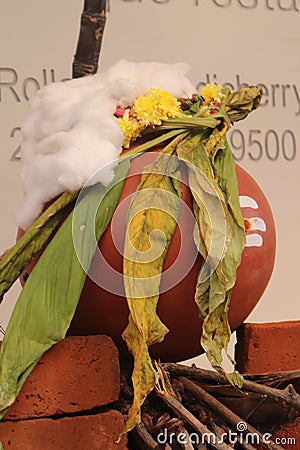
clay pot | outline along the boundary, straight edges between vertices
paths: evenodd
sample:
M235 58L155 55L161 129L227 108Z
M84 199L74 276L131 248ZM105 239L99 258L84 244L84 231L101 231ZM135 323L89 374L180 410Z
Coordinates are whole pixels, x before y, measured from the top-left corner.
M196 281L203 259L197 253L192 236L194 224L192 211L192 199L190 191L186 184L187 177L185 165L181 165L182 184L182 200L188 207L181 208L178 224L165 258L161 283L161 293L159 299L157 312L162 321L168 327L169 332L163 341L150 347L150 352L153 357L168 361L181 361L203 353L200 343L202 324L194 299ZM118 348L122 358L128 358L128 353L121 335L127 324L129 311L126 300L122 279L123 258L119 251L124 241L127 208L129 204L125 199L135 192L140 180L140 174L144 166L156 157L157 153L151 152L142 155L132 161L130 171L126 179L119 203L112 220L99 243L99 249L103 258L95 257L92 262L90 272L95 281L87 277L76 312L68 331L68 335L106 334L112 337ZM239 191L243 205L242 210L244 218L254 218L254 229L248 231L249 246L244 247L241 264L238 269L236 285L233 289L229 312L230 329L234 330L241 325L259 301L269 281L273 269L275 256L275 226L271 210L267 200L259 186L249 174L240 167L236 166Z
M165 258L161 283L161 292L158 304L158 315L169 330L163 342L153 345L150 349L151 356L168 361L180 361L203 353L200 342L202 324L194 299L197 276L203 261L197 254L192 235L194 223L191 219L192 200L190 191L184 181L181 185L182 191L182 199L189 207L181 209L178 225ZM100 241L99 248L105 260L94 259L91 268L91 274L98 274L96 283L87 278L77 309L69 330L68 334L90 334L103 333L111 336L117 345L121 355L126 357L127 352L121 335L127 324L128 310L121 276L123 260L115 244L124 242L127 207L117 208L109 226ZM249 230L253 245L244 248L241 265L238 269L236 285L233 290L229 315L231 329L235 330L246 319L261 297L268 283L273 269L275 256L275 227L270 207L261 189L251 176L240 167L236 165L240 196L244 196L244 204L248 205L242 209L244 218L258 217L257 222L262 230ZM145 164L156 156L152 153L146 153L133 161L118 205L123 205L125 199L135 192L141 177L132 173L141 172ZM177 264L177 278L175 284L176 271L170 275L167 271L180 256L180 260ZM181 168L182 179L186 182L186 169L184 164ZM114 268L114 274L109 268ZM185 274L183 279L176 283Z

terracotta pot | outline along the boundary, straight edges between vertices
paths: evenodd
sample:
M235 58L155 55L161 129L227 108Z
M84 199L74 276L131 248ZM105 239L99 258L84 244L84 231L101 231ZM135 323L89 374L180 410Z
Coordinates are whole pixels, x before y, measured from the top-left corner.
M199 255L194 263L192 258L197 253L192 237L194 223L191 219L192 198L188 187L182 182L182 199L189 207L181 209L178 225L165 258L160 295L158 306L158 314L164 324L168 327L169 331L163 342L153 345L150 349L152 356L162 360L177 361L190 358L203 352L200 343L202 322L199 317L194 298L197 276L203 260ZM92 273L103 274L97 278L98 285L87 278L77 310L69 330L69 334L88 334L103 333L112 336L122 355L126 356L127 352L121 335L127 324L128 316L128 309L121 277L111 272L110 266L121 275L123 259L113 241L123 242L125 233L126 207L122 209L117 208L112 221L99 243L99 248L108 266L102 260L94 259L91 269ZM244 196L244 202L250 205L243 208L243 216L247 218L256 217L262 218L256 220L260 225L265 224L266 231L248 231L257 246L244 247L242 262L238 270L237 279L232 295L229 317L231 327L233 331L246 319L261 297L271 276L275 257L275 227L270 207L258 184L241 167L236 166L240 196ZM153 154L147 153L134 160L124 186L119 205L136 190L141 177L131 173L140 173L146 163L153 159ZM166 271L175 263L177 256L181 250L178 278L187 273L181 281L174 283L174 273L170 276ZM186 170L184 165L181 170L183 180L186 180ZM169 285L174 286L167 290Z
M193 230L192 200L190 191L184 182L187 178L185 165L181 166L182 181L182 200L189 207L181 208L178 224L165 258L161 283L161 292L158 304L158 315L169 330L163 342L153 345L150 349L151 355L162 360L178 361L187 359L203 353L200 342L202 324L194 299L194 294L198 273L203 261L197 254L192 236ZM145 164L157 156L151 151L133 160L119 203L111 222L99 243L99 249L104 259L94 258L91 267L91 274L98 279L96 283L87 277L76 312L68 332L69 335L107 334L112 337L119 349L121 357L129 357L121 335L127 324L128 318L128 309L122 281L122 269L123 259L119 250L124 240L127 208L124 201L136 190L140 180L140 174ZM237 281L232 293L229 314L230 327L233 331L246 319L261 297L268 283L273 269L275 256L275 228L272 213L267 200L259 186L249 174L240 167L236 166L239 190L244 206L242 210L244 218L253 218L258 230L250 229L248 236L251 246L246 246L242 255L242 261L237 274ZM172 268L177 260L177 269L170 275L167 270Z

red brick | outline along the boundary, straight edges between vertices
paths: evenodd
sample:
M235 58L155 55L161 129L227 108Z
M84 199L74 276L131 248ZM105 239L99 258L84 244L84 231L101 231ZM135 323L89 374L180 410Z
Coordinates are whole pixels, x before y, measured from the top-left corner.
M25 418L47 417L57 414L66 414L88 410L92 408L110 404L118 399L120 384L118 353L112 340L108 337L101 335L99 336L76 336L68 337L54 346L45 353L24 384L15 402L2 420L17 420Z
M237 367L240 372L252 374L300 369L300 321L285 321L287 322L266 323L260 324L244 323L237 331L237 342L235 352L235 356L237 363Z
M296 419L294 423L289 425L285 427L274 435L273 438L274 441L279 444L286 450L295 450L300 449L300 417Z
M266 323L260 324L244 323L237 331L237 336L236 353L235 358L237 362L237 367L240 372L252 374L296 370L300 369L300 321L288 321L286 322ZM284 427L273 436L272 440L287 450L293 450L300 449L300 418L297 418L293 423Z
M123 450L127 449L127 438L125 434L118 443L119 435L123 432L124 426L124 421L122 416L119 412L111 410L100 414L83 416L68 417L55 420L43 418L39 419L23 420L16 422L9 421L0 423L0 439L5 450L68 450L72 449L89 450Z

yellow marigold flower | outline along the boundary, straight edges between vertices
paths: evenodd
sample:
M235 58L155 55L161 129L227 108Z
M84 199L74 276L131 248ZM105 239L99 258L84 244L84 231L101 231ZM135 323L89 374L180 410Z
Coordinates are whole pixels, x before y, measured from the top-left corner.
M131 141L133 141L139 137L146 126L144 124L133 119L127 118L129 119L118 118L117 120L122 131L124 135L123 147L125 148L129 148L131 143Z
M222 86L214 83L210 83L203 87L200 93L200 94L204 99L204 105L209 105L214 103L215 102L220 102L222 97L222 93L221 92Z
M150 125L152 126L161 125L163 121L172 118L180 117L184 116L181 110L180 102L171 94L161 89L155 88L151 88L149 92L136 98L131 109L126 109L123 116L118 118L117 119L124 135L123 148L129 148L132 141L140 137L144 129Z
M151 124L154 125L161 125L162 121L166 120L169 118L173 118L181 116L182 114L179 101L171 94L161 89L155 88L151 88L150 91L143 95L142 95L135 100L133 105L132 112L140 120L145 122L147 126Z

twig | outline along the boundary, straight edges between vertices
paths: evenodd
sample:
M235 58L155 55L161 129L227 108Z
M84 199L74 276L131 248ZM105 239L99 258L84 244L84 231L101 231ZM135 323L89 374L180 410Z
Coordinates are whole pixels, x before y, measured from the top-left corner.
M237 431L242 432L243 430L239 429L238 424L245 423L238 415L233 412L212 396L202 389L199 385L185 377L180 377L179 379L183 384L186 391L192 395L198 400L202 403L209 407L210 410L224 421L228 423L236 429ZM245 431L255 436L256 435L258 436L260 441L259 443L261 447L267 450L283 450L281 446L279 446L274 443L267 444L264 440L263 435L257 430L249 424L245 424Z
M106 0L85 0L84 7L81 17L81 21L80 32L76 52L73 63L73 72L72 77L77 78L96 73L98 69L98 63L104 30L106 19Z
M211 448L212 442L221 445L213 448L232 448L232 439L236 439L233 446L246 450L255 450L254 444L260 443L260 448L271 450L282 450L279 445L272 444L245 419L247 408L253 410L252 398L258 403L269 400L275 409L284 409L284 419L294 410L291 399L297 400L299 396L291 383L282 390L262 386L263 381L278 386L299 380L300 371L283 372L274 374L252 375L245 375L245 383L243 388L238 390L229 384L227 379L215 371L169 363L158 364L155 360L154 364L159 376L159 380L155 390L159 399L152 396L148 397L147 402L144 406L143 420L148 432L154 440L157 435L162 432L166 433L170 447L186 449L187 445L192 444L195 449L200 450ZM227 400L232 396L233 400L244 399L250 404L245 408L236 408L245 412L242 414L233 412L231 406L225 406L222 400ZM201 442L190 442L191 436L198 436ZM236 426L240 422L245 427L244 432ZM183 442L184 437L187 436L187 442ZM173 442L169 441L173 435ZM198 433L192 435L194 430ZM264 388L268 388L265 394ZM279 399L277 393L281 394ZM168 369L169 375L165 370Z
M143 447L140 447L144 450L163 450L166 448L161 445L155 441L143 423L144 422L140 422L135 428L135 432L138 436L140 440Z
M214 418L210 415L212 414L210 408L206 407L206 405L204 405L205 410L207 414L210 414L209 419L209 425L211 429L215 432L217 436L221 438L222 434L224 433L229 436L231 432L232 434L232 428L229 424L218 417L217 416L218 426L215 421L216 417ZM251 444L244 442L241 439L238 443L239 445L238 449L239 448L246 450L256 450Z
M208 448L206 443L202 444L204 443L198 443L200 444L195 444L195 446L196 450L207 450Z
M218 417L216 422L216 418L208 406L200 404L198 400L195 400L195 398L185 391L182 394L183 404L187 405L188 409L205 424L221 439L222 433L226 433L229 435L230 432L232 432L232 428L227 422L222 420ZM246 450L256 450L252 445L245 442L239 442L239 448ZM178 379L173 379L172 383L178 381Z
M177 440L180 446L183 450L194 450L194 447L189 438L189 434L187 430L183 427L182 427L178 429L176 433Z
M169 372L175 375L186 375L192 377L199 378L205 380L214 382L218 382L228 384L228 379L218 372L211 370L199 368L194 365L188 366L182 364L172 363L163 363L161 364L165 371ZM254 381L257 383L261 383L269 385L281 384L285 382L293 380L300 379L300 370L293 370L291 371L282 371L273 373L255 374L243 374L245 380Z
M157 383L155 387L155 392L166 404L169 407L181 418L202 436L203 440L211 445L218 450L232 450L228 445L218 442L217 436L213 433L189 411L181 404L177 398L168 376L166 372L163 368L161 364L154 360L154 365L157 371L159 378ZM214 443L211 443L211 436Z
M162 363L161 365L166 372L170 372L170 374L177 376L181 375L190 377L219 383L228 384L228 380L221 374L215 371L206 369L199 368L195 366L186 366L181 364L173 363Z
M202 438L214 448L218 450L233 450L228 445L223 443L219 443L217 436L213 433L191 413L174 397L171 395L162 391L156 389L157 394L166 404L169 407L181 418L197 432Z
M300 413L300 395L295 392L292 395L289 389L281 390L255 382L250 380L244 379L244 381L242 389L261 394L262 396L266 396L283 402L294 408ZM177 376L186 376L202 380L200 381L206 380L224 384L228 384L228 380L221 374L217 372L199 368L186 366L173 363L166 363L161 365L165 370ZM298 370L294 373L298 378Z
M251 381L255 381L257 383L263 383L263 384L278 388L279 386L288 382L299 380L300 382L300 370L293 370L291 371L284 371L272 373L256 374L252 375L248 374L244 376L247 380Z
M289 387L290 385L286 388L282 390L274 388L251 381L245 379L244 383L243 388L253 392L259 393L263 395L276 400L280 400L285 403L294 408L300 414L300 396L294 389L293 393Z

